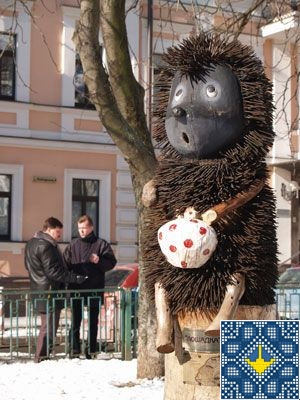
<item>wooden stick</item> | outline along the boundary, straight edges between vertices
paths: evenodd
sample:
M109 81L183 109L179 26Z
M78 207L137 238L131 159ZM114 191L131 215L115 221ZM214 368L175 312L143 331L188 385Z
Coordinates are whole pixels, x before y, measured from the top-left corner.
M150 207L156 204L157 200L157 189L154 183L154 181L153 179L149 181L144 185L142 193L142 202L145 207Z
M167 300L165 291L158 281L155 285L155 301L157 321L157 325L156 346L158 352L163 353L170 353L174 351L173 330L173 320Z
M256 179L252 185L250 185L249 190L239 193L234 197L224 202L218 204L214 206L210 209L201 215L202 220L209 224L210 224L220 218L248 202L252 199L261 191L264 186L265 181Z
M212 322L205 331L206 336L220 336L220 324L221 320L230 320L234 319L237 308L240 300L244 292L245 288L245 277L241 274L234 274L233 279L234 283L226 287L226 291L224 299L218 313Z

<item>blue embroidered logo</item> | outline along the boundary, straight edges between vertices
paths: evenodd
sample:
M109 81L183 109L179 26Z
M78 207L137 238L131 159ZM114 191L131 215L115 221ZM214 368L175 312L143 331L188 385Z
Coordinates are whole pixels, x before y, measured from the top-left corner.
M221 400L234 399L264 399L299 400L299 321L221 321Z

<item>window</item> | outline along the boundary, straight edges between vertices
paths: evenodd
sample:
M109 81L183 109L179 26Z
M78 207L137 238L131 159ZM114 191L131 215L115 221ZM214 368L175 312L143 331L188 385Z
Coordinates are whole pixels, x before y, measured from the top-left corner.
M152 81L151 102L151 107L154 112L154 114L152 118L152 124L155 124L157 122L156 115L157 112L160 107L160 103L161 99L160 98L161 86L161 82L159 82L159 78L160 68L161 68L166 64L163 60L163 55L161 54L156 54L158 53L152 55ZM155 141L154 145L157 146L157 144Z
M94 225L94 231L97 236L98 234L97 229L99 222L99 192L100 184L99 180L93 179L73 179L72 184L72 238L78 236L77 223L78 220L81 215L88 214L92 218Z
M84 76L82 64L78 53L76 53L75 64L75 72L73 82L74 82L75 90L75 107L82 108L91 109L95 109L94 105L89 101L89 96L88 89L85 83L84 82Z
M95 232L101 237L110 242L111 206L111 171L75 169L65 169L64 184L64 241L69 242L73 236L78 236L77 227L77 220L81 214L89 214L93 220Z
M156 85L158 80L159 71L159 68L163 66L165 64L163 60L163 55L161 54L153 54L152 63L152 68L153 73L152 77L153 87L153 96L154 98L158 91L158 89ZM152 101L153 103L153 98Z
M15 100L15 54L16 46L15 35L10 34L6 33L0 33L0 99L5 100Z
M1 202L0 211L1 216L0 217L1 223L0 241L21 241L22 239L23 204L23 165L0 164L0 204Z
M11 235L11 199L12 175L5 175L0 174L0 239L1 241L5 240L9 240Z

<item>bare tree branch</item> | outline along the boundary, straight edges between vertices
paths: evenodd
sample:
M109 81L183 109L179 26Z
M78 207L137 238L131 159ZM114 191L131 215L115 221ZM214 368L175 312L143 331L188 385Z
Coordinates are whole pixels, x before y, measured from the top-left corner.
M131 62L128 47L128 42L125 19L125 0L104 0L100 2L100 17L102 33L105 47L106 48L110 81L115 98L118 104L119 109L123 116L130 124L133 128L139 131L139 135L143 135L146 133L147 138L149 138L149 134L147 130L146 122L146 118L140 117L144 115L144 101L143 103L144 90L136 80L133 74Z
M132 173L139 183L144 182L150 179L155 168L156 161L150 135L147 128L145 114L143 108L143 90L134 77L132 70L129 54L125 23L124 2L118 0L102 1L100 11L99 0L81 0L81 16L74 33L73 40L79 53L85 74L84 78L89 90L90 98L97 110L103 124L122 153L132 169ZM99 41L99 16L104 8L104 15L100 18L103 23L102 30L107 57L109 72L109 77L102 63ZM124 9L120 17L120 2ZM120 36L120 31L126 38ZM110 12L105 7L111 8Z

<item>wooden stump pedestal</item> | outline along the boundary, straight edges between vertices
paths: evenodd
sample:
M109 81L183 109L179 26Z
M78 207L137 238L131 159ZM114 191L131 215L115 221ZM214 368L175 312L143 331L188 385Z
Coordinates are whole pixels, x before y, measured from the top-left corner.
M178 316L178 320L182 335L182 352L179 358L174 352L165 355L165 387L164 400L220 400L220 354L219 337L207 337L204 332L209 325L211 320L201 314L195 313L187 313L182 317ZM239 306L236 315L235 320L272 320L276 319L276 305L262 307L256 306Z

